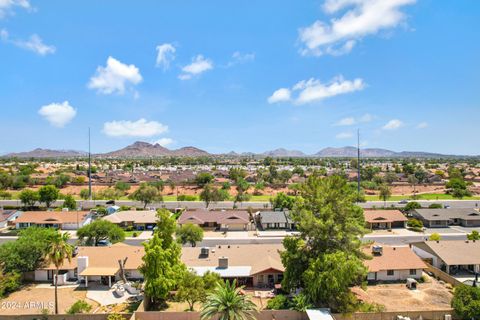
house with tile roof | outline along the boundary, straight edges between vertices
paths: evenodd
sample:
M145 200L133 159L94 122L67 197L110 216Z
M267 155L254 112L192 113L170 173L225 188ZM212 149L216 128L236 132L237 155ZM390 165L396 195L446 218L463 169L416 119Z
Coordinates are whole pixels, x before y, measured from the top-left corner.
M120 226L121 228L131 227L135 230L148 230L153 229L156 225L158 219L157 216L157 212L153 210L129 210L125 211L119 211L106 216L101 219L109 221Z
M191 224L195 224L200 226L205 229L237 231L244 231L253 229L250 220L250 216L248 212L239 210L212 211L206 210L194 210L192 211L184 211L177 221L178 225Z
M415 209L412 213L413 216L421 220L425 227L433 228L434 227L446 227L452 225L457 225L465 227L480 227L480 212L478 209L458 208L449 208L447 209Z
M397 210L364 210L364 215L366 226L369 230L385 229L390 230L393 228L404 228L408 220L401 211Z
M44 227L50 227L62 230L74 230L78 229L92 221L92 214L87 211L25 211L15 221L15 225L17 229L27 228L31 226Z

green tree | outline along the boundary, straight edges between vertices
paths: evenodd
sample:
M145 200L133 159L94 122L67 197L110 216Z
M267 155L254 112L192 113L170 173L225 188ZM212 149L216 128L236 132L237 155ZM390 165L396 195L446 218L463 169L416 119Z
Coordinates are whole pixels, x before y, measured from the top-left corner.
M65 187L70 180L70 176L64 174L60 174L54 178L53 183L57 188L61 188Z
M236 182L236 189L237 193L234 198L234 206L239 202L243 202L248 201L251 197L247 192L250 186L250 185L246 180L242 179L238 179Z
M109 221L103 220L97 220L93 222L82 227L77 230L77 234L79 241L85 245L90 246L96 246L102 241L108 240L111 244L121 242L125 239L125 233L123 229Z
M0 190L0 199L4 200L8 200L12 198L12 194L11 193L4 190Z
M130 184L122 181L117 181L115 185L115 189L125 193L126 192L131 188Z
M206 296L206 292L204 283L202 277L198 276L194 271L188 271L184 273L182 278L179 282L176 297L179 301L184 301L188 303L190 311L194 311L194 307L195 303L199 302L204 300Z
M421 209L422 207L420 203L413 201L409 202L408 202L403 209L404 212L408 212L412 211L416 209Z
M480 240L480 233L478 231L474 230L469 234L467 234L467 239L470 240Z
M59 190L53 185L47 185L41 187L38 192L39 194L39 201L45 204L47 208L50 208L51 204L57 200L59 196Z
M419 182L417 177L413 174L410 174L408 177L408 182L412 185L413 191L413 197L415 200L416 196L416 186L418 183Z
M270 202L273 209L278 209L283 210L287 209L288 210L292 210L295 203L295 198L291 196L289 196L282 192L279 192L275 197L271 198L270 197Z
M440 241L441 239L441 235L438 233L432 233L429 238L430 241Z
M455 311L456 315L466 320L469 319L480 319L480 288L464 285L459 286L455 287L454 294L451 304L452 307Z
M5 273L3 269L1 267L0 270L0 298L2 298L7 294L11 293L17 290L21 285L21 277L22 277L20 273L14 271L14 272Z
M141 184L139 188L129 196L132 200L141 201L144 205L144 209L150 203L154 202L155 201L162 201L163 199L157 188L154 187L144 183L142 184Z
M170 291L176 288L183 275L186 271L186 267L181 261L181 248L173 239L173 234L175 230L175 220L169 216L168 211L164 209L158 211L158 216L157 229L149 242L144 242L145 254L142 259L143 263L140 270L144 277L144 284L146 307L147 310L166 307L165 301Z
M233 167L229 169L228 178L235 182L239 179L245 179L247 175L247 171L242 168L237 168Z
M241 293L242 287L236 287L236 279L231 284L228 280L222 284L218 284L214 291L208 295L201 309L201 319L204 320L211 319L217 316L219 320L254 320L257 309L255 304L251 301L249 297Z
M384 202L384 207L386 207L386 201L390 198L392 194L391 189L387 184L381 184L379 188L379 198L383 200Z
M176 234L177 241L182 244L186 244L187 243L191 244L192 247L195 247L197 242L199 242L203 240L203 230L200 226L192 224L187 224L177 227Z
M89 190L87 189L83 189L80 191L80 195L81 199L86 200L90 199L89 198Z
M77 209L77 205L75 200L73 196L71 195L67 195L64 197L64 201L63 206L64 208L68 208L70 210L75 210Z
M69 237L69 233L62 233L58 232L50 239L50 242L48 243L46 260L55 266L54 282L55 288L55 314L58 314L58 295L57 291L58 279L58 273L60 268L63 264L65 260L71 261L73 252L73 246L68 243Z
M446 184L447 192L453 196L453 197L461 199L462 198L467 196L471 196L471 192L468 189L467 183L464 181L463 177L458 177L450 178L450 179Z
M195 178L195 183L196 183L198 187L203 188L205 185L210 183L213 182L214 178L215 177L211 174L207 172L200 172L202 173L198 173Z
M204 186L202 191L199 195L200 200L204 201L207 209L211 202L215 202L214 203L228 199L229 195L227 190L215 188L212 183L209 183Z
M300 194L292 211L291 217L297 224L297 229L301 233L297 236L286 237L283 242L285 249L281 254L282 262L286 269L282 283L283 288L288 291L293 291L299 288L303 288L308 302L316 306L326 306L331 308L335 311L350 311L355 302L355 298L350 291L349 287L360 283L366 275L366 270L361 259L365 256L362 251L360 238L364 233L364 223L363 210L355 204L356 198L356 193L348 184L344 178L337 176L322 178L313 174L300 188Z
M36 202L40 200L39 193L33 190L27 189L20 191L19 198L24 207L29 208L33 207L34 206Z

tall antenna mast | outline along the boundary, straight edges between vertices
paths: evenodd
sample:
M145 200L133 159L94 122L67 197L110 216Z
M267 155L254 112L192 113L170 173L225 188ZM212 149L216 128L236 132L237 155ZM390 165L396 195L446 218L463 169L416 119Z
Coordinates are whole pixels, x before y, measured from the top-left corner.
M91 173L91 151L90 132L90 126L88 129L88 167L89 189L88 187L89 195L89 200L92 200L92 192Z
M360 185L361 181L360 172L361 172L360 167L360 131L361 130L357 129L357 188L358 198L360 195Z

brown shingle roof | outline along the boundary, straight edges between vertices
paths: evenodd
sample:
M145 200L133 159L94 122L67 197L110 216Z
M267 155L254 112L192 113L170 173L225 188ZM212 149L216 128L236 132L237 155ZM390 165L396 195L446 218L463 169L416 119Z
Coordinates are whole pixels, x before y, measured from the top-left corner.
M447 264L450 265L463 265L480 264L480 241L449 240L441 240L439 241L428 241L420 243L414 243L413 245L432 253L437 256Z
M409 221L408 220L399 210L365 210L364 213L365 221L369 223L384 222Z
M372 255L372 246L368 246L363 249L366 254L372 256L372 260L365 260L364 265L368 268L369 272L375 272L389 270L398 270L421 269L426 268L425 264L415 253L411 251L409 247L400 247L382 246L382 251L383 251L381 255Z
M15 223L22 223L45 224L49 224L56 223L54 224L75 223L84 221L89 212L83 211L28 211L23 213L19 218L15 220Z
M237 210L219 211L196 210L194 211L186 211L179 217L178 222L180 224L184 224L189 223L193 224L216 223L220 224L235 223L235 224L242 223L249 223L249 212Z
M133 222L138 224L141 223L152 223L150 224L156 223L157 220L156 211L151 211L143 210L141 211L120 211L109 215L102 218L104 220L106 220L116 224L124 222Z

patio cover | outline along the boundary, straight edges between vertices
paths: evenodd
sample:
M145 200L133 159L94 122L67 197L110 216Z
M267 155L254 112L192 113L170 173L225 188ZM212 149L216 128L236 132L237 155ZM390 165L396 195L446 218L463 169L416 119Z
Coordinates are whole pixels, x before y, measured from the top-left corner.
M107 267L88 267L80 273L80 276L114 276L119 270L119 268Z
M306 311L307 315L310 320L335 320L333 316L331 315L330 310L325 308L320 308L322 309L307 309Z

